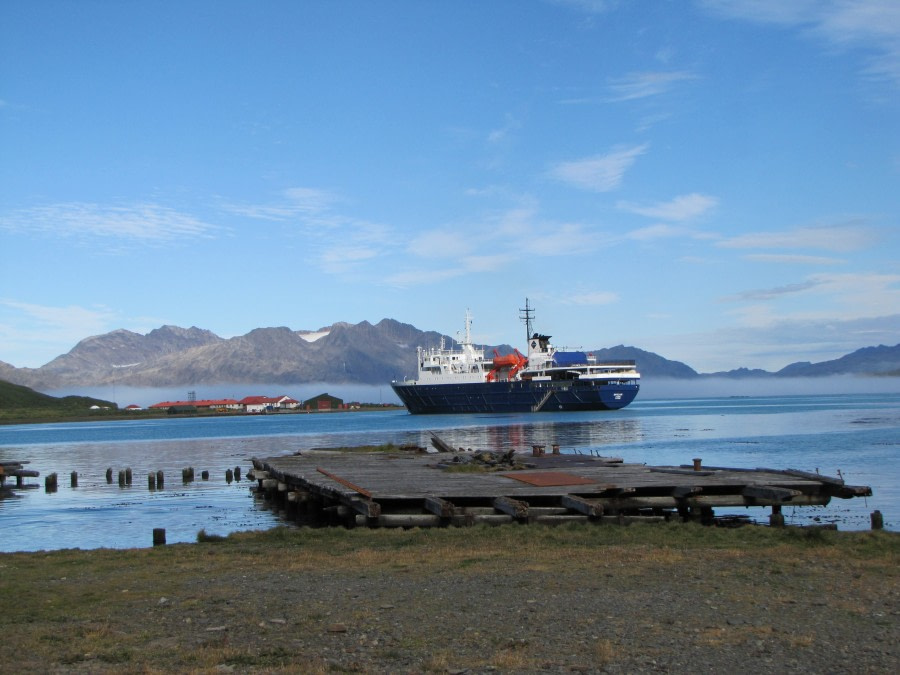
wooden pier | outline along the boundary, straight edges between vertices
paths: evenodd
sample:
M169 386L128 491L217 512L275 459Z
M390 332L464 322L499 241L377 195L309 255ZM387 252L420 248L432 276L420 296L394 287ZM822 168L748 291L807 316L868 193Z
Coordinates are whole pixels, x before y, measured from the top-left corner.
M16 478L16 489L22 489L28 487L37 487L33 485L26 485L24 479L28 477L37 477L40 475L38 471L25 469L24 465L30 463L27 461L0 461L0 497L12 495L10 487L6 485L6 481L11 478Z
M827 505L831 499L871 496L871 487L846 485L843 480L798 470L742 469L702 466L700 459L684 466L653 466L624 463L621 459L567 454L546 454L536 446L533 455L482 453L497 458L493 465L469 466L472 452L408 453L368 453L316 451L287 456L253 460L257 492L273 502L286 518L307 524L382 527L464 526L479 523L622 523L679 519L713 523L716 507L769 507L771 525L783 525L782 506Z

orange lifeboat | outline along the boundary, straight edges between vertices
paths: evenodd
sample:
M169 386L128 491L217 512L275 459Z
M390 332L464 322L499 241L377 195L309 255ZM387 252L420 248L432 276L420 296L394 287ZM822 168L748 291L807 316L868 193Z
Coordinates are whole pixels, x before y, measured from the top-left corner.
M494 357L492 361L493 366L486 376L487 381L495 381L502 370L507 369L506 380L512 380L515 376L527 363L527 357L521 354L517 349L511 354L501 356L498 351L494 348Z

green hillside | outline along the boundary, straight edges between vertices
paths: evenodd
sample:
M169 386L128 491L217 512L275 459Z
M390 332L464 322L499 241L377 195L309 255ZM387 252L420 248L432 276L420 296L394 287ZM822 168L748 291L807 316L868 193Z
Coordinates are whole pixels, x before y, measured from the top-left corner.
M0 380L0 421L19 420L23 418L32 419L47 419L96 416L117 411L118 407L115 403L94 398L79 396L53 397L33 390L27 387ZM91 409L97 405L99 409Z

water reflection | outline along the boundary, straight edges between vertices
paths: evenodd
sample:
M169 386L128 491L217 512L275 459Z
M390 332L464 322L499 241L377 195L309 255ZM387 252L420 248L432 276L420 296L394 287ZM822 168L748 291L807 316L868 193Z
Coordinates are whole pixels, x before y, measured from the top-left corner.
M607 445L635 443L642 439L642 421L638 419L606 419L601 420L570 422L554 422L531 424L520 424L473 427L439 430L435 433L452 446L466 449L506 451L512 449L519 451L529 451L533 445L543 445L548 449L555 444L559 445L562 452L587 452ZM413 444L423 447L431 447L431 431L421 431L414 434Z

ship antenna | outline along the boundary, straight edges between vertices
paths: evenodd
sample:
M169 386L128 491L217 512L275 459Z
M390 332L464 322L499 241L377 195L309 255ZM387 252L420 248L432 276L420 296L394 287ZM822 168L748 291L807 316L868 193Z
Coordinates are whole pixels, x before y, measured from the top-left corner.
M525 309L520 309L520 319L524 321L526 325L526 343L527 345L532 336L532 321L534 317L534 310L530 307L528 298L526 297Z

